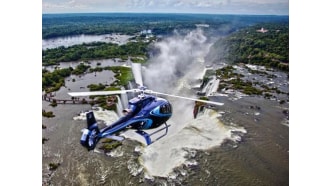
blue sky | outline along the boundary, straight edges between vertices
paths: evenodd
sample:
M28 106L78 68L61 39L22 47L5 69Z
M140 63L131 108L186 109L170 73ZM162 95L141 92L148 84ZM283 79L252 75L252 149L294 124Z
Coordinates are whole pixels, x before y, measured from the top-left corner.
M42 13L72 13L95 12L132 12L163 13L200 13L223 14L251 14L274 15L289 15L289 0L42 0Z

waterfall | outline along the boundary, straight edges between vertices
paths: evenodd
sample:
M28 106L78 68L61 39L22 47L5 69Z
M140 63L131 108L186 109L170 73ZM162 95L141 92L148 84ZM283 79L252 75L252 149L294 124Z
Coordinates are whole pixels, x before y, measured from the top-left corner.
M204 92L206 96L208 96L212 88L213 84L214 83L216 78L214 77L216 76L210 76L208 81L206 85L203 87L202 92L203 94Z
M127 100L128 100L134 97L134 93L127 93L126 96L127 96ZM128 84L128 88L129 90L134 88L133 87L133 86L131 81L129 81Z
M211 96L215 93L217 92L219 85L220 79L217 79L216 76L210 76L208 81L207 83L202 89L201 93L205 94L205 96Z
M128 98L127 93L122 93L120 97L121 98L122 106L123 107L125 108L128 107ZM121 90L125 90L124 86L123 88L122 86Z
M133 87L131 81L129 81L128 84L128 89L133 89Z
M117 111L118 116L121 117L123 116L122 109L123 111L123 107L121 99L118 95L116 95L118 102L116 103Z
M209 90L206 95L209 96L215 95L213 94L216 93L218 89L220 81L220 79L213 78L215 79L212 80L213 82Z

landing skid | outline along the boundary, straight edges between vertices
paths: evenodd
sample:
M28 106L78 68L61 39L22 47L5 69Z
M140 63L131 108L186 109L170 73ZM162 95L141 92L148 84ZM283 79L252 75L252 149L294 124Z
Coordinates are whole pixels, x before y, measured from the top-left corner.
M166 126L158 130L153 132L154 133L148 134L147 132L140 130L136 131L136 133L137 133L144 137L146 141L147 145L149 145L157 141L163 137L167 135L168 129L171 126L166 124L166 123L163 124ZM165 129L165 133L157 138L153 141L151 140L151 136L163 130Z

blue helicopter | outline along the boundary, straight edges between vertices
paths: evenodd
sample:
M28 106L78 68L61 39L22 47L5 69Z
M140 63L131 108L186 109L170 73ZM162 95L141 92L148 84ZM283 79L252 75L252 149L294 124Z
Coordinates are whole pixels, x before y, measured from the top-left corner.
M119 141L124 140L124 137L117 135L120 133L129 129L135 129L136 133L144 137L147 145L149 145L167 135L168 129L171 126L166 123L172 115L172 106L170 102L163 98L155 96L160 95L191 100L206 103L206 104L223 105L223 103L209 101L185 97L156 92L148 89L143 85L141 73L141 64L137 63L132 63L132 67L133 73L136 83L140 85L138 89L111 91L76 92L70 92L69 95L75 97L82 96L105 95L121 94L130 92L139 93L139 95L129 100L127 109L122 110L125 115L115 122L108 126L100 130L92 110L86 114L87 124L87 128L84 129L80 140L81 145L85 147L89 150L93 150L101 138L108 138ZM154 140L151 140L151 136L165 130L165 132ZM144 130L153 129L159 128L159 129L149 134Z

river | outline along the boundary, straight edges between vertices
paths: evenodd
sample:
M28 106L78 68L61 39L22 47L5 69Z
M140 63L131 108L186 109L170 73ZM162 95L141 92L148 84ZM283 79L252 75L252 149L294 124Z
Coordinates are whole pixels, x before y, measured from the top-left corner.
M125 133L127 138L122 145L107 155L98 150L88 152L79 143L82 129L86 127L86 121L78 118L80 112L92 109L90 105L81 105L59 104L55 107L51 107L48 102L43 101L42 106L46 111L51 111L55 114L54 118L42 118L42 122L47 128L43 129L42 136L49 139L43 144L42 171L43 185L184 185L289 185L289 125L287 111L289 106L288 101L283 104L278 103L280 98L288 100L288 95L279 95L279 99L267 99L255 96L247 96L235 91L228 91L209 98L213 101L223 102L224 106L213 109L206 109L193 120L193 102L170 99L174 110L172 118L168 122L171 126L168 135L152 145L146 147L130 132ZM196 96L194 89L196 80L202 73L204 64L197 62L194 66L182 72L186 75L174 76L169 70L167 74L177 83L168 84L167 93L178 94L182 96ZM66 86L56 92L56 97L68 98L67 91L83 91L88 84L97 82L104 83L113 81L113 74L109 70L104 72L87 74L79 77L72 77L66 79ZM279 87L282 91L288 90L288 80L285 73L273 71L274 79L268 79L262 76L254 75L267 83ZM190 52L189 37L176 38L176 44L171 40L162 41L159 46L162 54L162 47L167 45L174 49L181 40ZM197 56L180 58L181 53L174 53L170 50L166 56L178 62L189 61ZM101 120L101 115L105 116L108 123L117 119L117 114L109 111L95 111ZM158 67L150 65L144 68L144 76L153 77L152 71ZM206 40L194 41L194 43L199 42L199 46L206 48L210 45ZM60 163L59 167L55 171L49 170L49 163ZM198 53L198 58L204 57L209 50L205 50L202 54ZM156 58L151 63L163 61L161 57ZM243 73L248 74L246 70L237 68ZM150 88L158 89L153 84ZM197 31L191 34L202 34ZM71 78L77 79L72 83ZM199 70L199 75L195 74Z
M133 37L133 36L117 34L113 34L95 35L89 35L81 34L83 35L72 36L53 38L55 39L43 39L42 42L42 50L56 48L62 46L67 47L71 46L85 43L100 42L112 43L120 45L125 44L127 43L129 39Z

